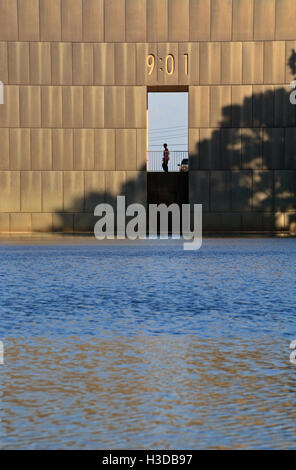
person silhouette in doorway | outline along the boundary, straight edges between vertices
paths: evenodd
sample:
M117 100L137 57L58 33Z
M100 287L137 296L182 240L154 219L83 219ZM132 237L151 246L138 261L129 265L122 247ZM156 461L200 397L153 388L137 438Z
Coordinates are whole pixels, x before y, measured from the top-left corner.
M163 146L164 147L163 158L162 167L165 173L169 172L168 171L169 153L169 151L166 143L164 143Z

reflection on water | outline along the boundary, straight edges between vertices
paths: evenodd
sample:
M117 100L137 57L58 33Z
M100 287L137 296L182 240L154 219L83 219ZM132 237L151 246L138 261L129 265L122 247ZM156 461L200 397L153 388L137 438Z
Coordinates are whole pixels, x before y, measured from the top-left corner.
M0 389L2 393L1 448L63 449L154 448L178 449L203 448L295 448L296 366L289 363L290 340L296 339L295 282L296 239L233 239L229 240L206 240L200 252L185 252L177 245L154 246L0 246L0 339L5 341L5 365L1 367Z

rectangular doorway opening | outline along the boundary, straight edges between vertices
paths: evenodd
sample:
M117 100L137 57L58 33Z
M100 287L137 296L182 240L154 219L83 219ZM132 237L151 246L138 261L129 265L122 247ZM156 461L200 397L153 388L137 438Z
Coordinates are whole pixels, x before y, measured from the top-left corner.
M147 105L148 111L148 131L147 172L165 173L166 169L163 165L164 159L164 155L168 157L167 168L168 173L188 172L188 87L168 87L148 87ZM164 153L165 149L164 144L167 144L168 153Z
M183 204L189 204L189 187L188 134L188 87L173 87L148 87L147 105L148 113L148 130L147 137L148 141L147 162L147 204L165 204L168 206L174 203L179 205L181 210ZM164 160L168 155L169 157L166 168ZM167 147L163 146L167 143Z

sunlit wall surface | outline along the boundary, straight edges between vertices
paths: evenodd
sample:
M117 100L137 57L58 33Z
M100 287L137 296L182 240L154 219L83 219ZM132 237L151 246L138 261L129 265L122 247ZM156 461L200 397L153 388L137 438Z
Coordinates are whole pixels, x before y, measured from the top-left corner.
M173 87L170 91L182 91L188 86L189 107L190 201L204 204L204 229L229 231L294 230L296 221L295 184L296 161L294 152L296 133L295 107L289 103L290 81L295 78L296 12L294 0L6 0L0 0L0 79L4 84L4 104L0 106L0 232L61 231L71 232L92 231L94 223L93 208L103 200L114 204L117 194L126 195L129 201L146 202L147 87Z

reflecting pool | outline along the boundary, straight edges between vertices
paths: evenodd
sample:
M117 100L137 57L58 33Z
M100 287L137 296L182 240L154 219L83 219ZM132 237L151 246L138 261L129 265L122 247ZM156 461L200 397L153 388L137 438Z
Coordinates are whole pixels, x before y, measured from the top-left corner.
M0 445L2 449L128 449L272 448L285 449L296 448L296 365L289 363L290 342L296 338L295 280L296 276L296 239L234 239L206 239L201 250L184 252L179 242L126 244L72 243L1 242L0 247L0 338L4 343L4 365L0 365L1 414L0 431Z

